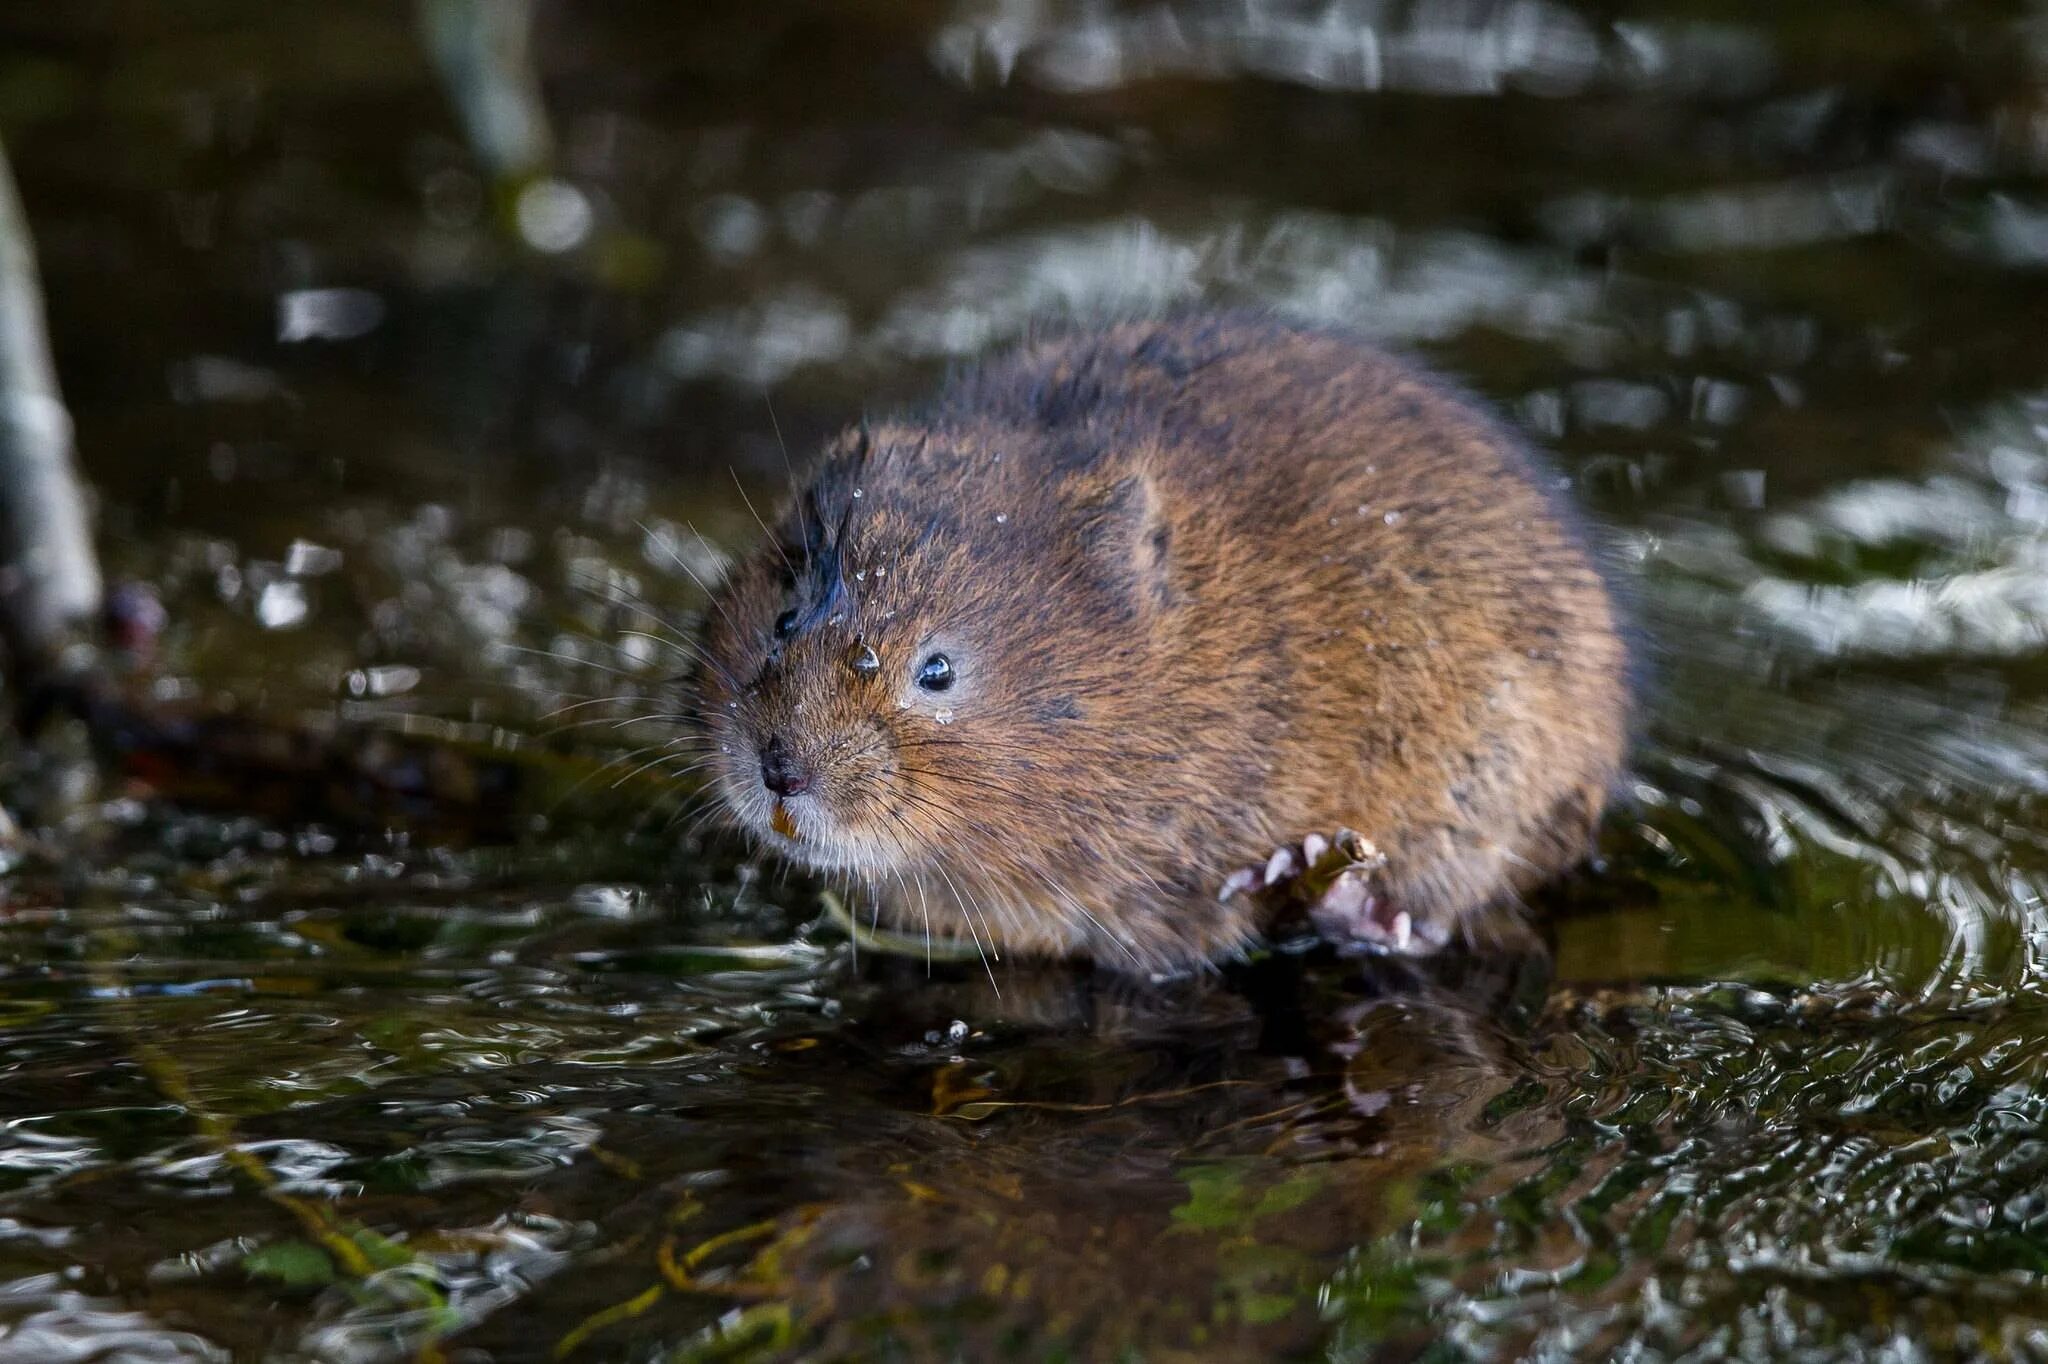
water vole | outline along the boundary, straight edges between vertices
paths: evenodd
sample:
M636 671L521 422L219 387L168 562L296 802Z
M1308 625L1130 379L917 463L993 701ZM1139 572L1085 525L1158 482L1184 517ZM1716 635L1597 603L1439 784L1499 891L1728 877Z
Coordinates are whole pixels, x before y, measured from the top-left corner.
M1168 970L1231 953L1259 931L1275 897L1231 892L1295 866L1301 840L1353 828L1377 845L1385 864L1312 904L1323 931L1411 951L1500 935L1524 891L1583 856L1622 759L1629 718L1627 662L1612 597L1551 476L1515 437L1441 382L1352 338L1245 317L1131 323L1034 342L952 380L926 410L845 432L776 523L775 540L741 563L716 595L707 626L701 703L720 796L733 820L794 861L856 881L903 927L1031 953L1090 954L1110 964Z

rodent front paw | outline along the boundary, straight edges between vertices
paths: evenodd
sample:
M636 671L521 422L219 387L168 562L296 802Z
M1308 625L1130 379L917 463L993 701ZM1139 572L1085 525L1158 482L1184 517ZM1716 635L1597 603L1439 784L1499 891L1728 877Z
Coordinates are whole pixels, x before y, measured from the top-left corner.
M1240 868L1225 880L1217 896L1225 902L1242 893L1263 902L1272 919L1306 916L1323 938L1334 943L1356 942L1401 953L1426 951L1440 944L1416 926L1410 914L1391 903L1384 875L1387 859L1370 840L1349 829L1340 829L1333 837L1311 834L1298 846L1281 846L1263 863Z

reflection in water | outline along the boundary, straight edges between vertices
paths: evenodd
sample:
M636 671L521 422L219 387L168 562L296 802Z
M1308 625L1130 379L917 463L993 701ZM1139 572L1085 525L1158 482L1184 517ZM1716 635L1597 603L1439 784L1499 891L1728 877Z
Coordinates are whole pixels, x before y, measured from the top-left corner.
M54 811L7 859L0 1010L0 1358L315 1359L909 1357L1888 1358L2037 1354L2043 1347L2043 840L2048 382L2040 348L2048 26L1998 7L1602 7L1537 0L1213 4L967 0L914 8L764 4L732 26L671 6L541 7L534 36L553 177L495 199L407 15L380 9L223 5L198 18L67 8L0 19L0 111L44 249L59 355L115 571L151 582L169 607L157 695L408 728L424 787L524 838L499 845L345 827L350 775L323 771L321 824L175 813L137 786L78 796L55 765L15 764L4 797ZM993 973L855 955L788 884L623 776L662 772L695 586L756 530L735 486L771 495L823 430L1047 319L1204 301L1276 308L1425 350L1551 445L1640 581L1654 711L1603 869L1553 892L1550 962L1391 964L1282 953L1213 978L1149 983L1010 961Z
M1018 74L1066 93L1092 92L1167 76L1256 76L1331 90L1409 90L1438 95L1495 95L1512 88L1556 95L1578 92L1600 75L1639 74L1652 79L1671 62L1671 37L1645 25L1617 29L1605 43L1595 26L1566 6L1538 0L1437 0L1408 6L1373 0L1346 3L1163 4L1126 7L1096 3L1040 4L1025 0L972 1L932 39L932 56L941 69L965 82L987 73L1004 81ZM1769 49L1754 43L1746 54L1752 64Z
M1653 759L1678 806L1718 805L1724 830L1781 878L1811 874L1828 859L1905 913L1928 913L1943 921L1950 941L1939 967L1893 948L1881 952L1904 983L1928 978L1967 989L1987 976L2017 984L2039 980L2044 848L2028 811L2048 789L2048 716L2029 685L2030 661L2045 639L2039 576L2048 432L2038 400L2015 400L1984 419L1945 466L1915 479L1863 479L1736 524L1685 523L1642 543L1659 615L1667 628L1713 621L1719 635L1670 658L1669 682L1692 729ZM1932 679L1901 672L1930 659L1943 665Z
M1800 510L1773 515L1756 528L1754 549L1737 539L1723 540L1708 571L1737 594L1737 610L1751 628L1805 654L1850 659L1938 657L2016 658L2038 651L2048 639L2048 587L2042 572L2048 551L2048 400L2016 401L1969 436L1958 467L1916 481L1874 480L1849 483Z

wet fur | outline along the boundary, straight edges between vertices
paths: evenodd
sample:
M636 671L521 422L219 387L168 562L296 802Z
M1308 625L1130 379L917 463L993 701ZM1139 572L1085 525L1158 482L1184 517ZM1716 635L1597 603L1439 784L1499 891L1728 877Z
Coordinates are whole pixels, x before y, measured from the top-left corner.
M1520 894L1584 856L1623 755L1629 724L1629 662L1609 590L1551 477L1519 440L1441 382L1352 338L1234 316L1130 324L1038 341L952 380L927 411L846 433L777 525L777 538L735 571L710 618L703 708L733 818L797 860L853 874L879 893L900 925L1036 953L1091 954L1112 965L1171 970L1234 952L1259 929L1246 900L1216 901L1228 872L1308 833L1355 827L1386 851L1394 900L1421 924L1481 942L1513 935ZM757 749L776 734L819 773L819 790L794 802L799 841L771 833ZM926 696L909 679L932 650L952 654L961 673L953 693ZM856 641L877 651L882 671L864 680L846 665ZM804 623L778 642L773 623L791 609Z

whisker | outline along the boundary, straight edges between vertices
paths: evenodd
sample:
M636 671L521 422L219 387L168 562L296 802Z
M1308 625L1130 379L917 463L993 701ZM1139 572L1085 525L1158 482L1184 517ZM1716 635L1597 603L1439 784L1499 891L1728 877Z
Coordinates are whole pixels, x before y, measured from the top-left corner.
M663 827L664 836L673 836L679 841L687 841L711 820L725 811L726 807L722 794L713 789L699 795L694 805L687 803L678 810Z
M573 667L586 668L637 681L652 680L643 672L627 670L549 650L500 642L494 646L513 652L537 656Z
M543 740L551 739L570 732L600 726L607 726L614 730L624 729L635 725L676 722L679 717L658 713L644 713L622 717L608 715L568 722L541 730L537 737Z
M797 576L797 571L771 529L755 508L736 470L729 465L728 470L743 503L793 579Z
M645 639L663 648L669 649L686 658L695 659L701 656L693 652L695 646L689 641L641 630L621 627L616 633L622 638L638 638Z
M639 701L647 698L616 694L610 694L599 696L589 697L564 706L556 707L535 718L543 722L574 711L596 705L617 704L627 701ZM612 717L600 717L600 719L608 719Z
M674 561L697 586L712 606L719 612L735 635L742 633L711 587L681 555L642 523L636 522L645 534L658 541ZM685 526L702 544L711 544L686 521Z
M718 800L716 793L705 791L702 786L681 780L697 768L703 766L706 760L700 760L696 765L676 771L674 785L648 801L646 808L632 826L631 837L638 838L647 833L652 820L671 806L673 810L663 822L661 831L664 837L677 821L698 808L701 802Z
M1037 868L1019 867L1034 878L1059 902L1050 907L1066 920L1065 908L1070 907L1088 921L1102 937L1127 955L1136 967L1143 968L1143 962L1130 944L1106 925L1075 896ZM937 807L916 792L905 791L901 793L906 800L922 809L937 813ZM985 823L969 819L969 827L992 841L999 837L997 831ZM1154 881L1154 886L1164 896L1165 890Z
M981 936L974 923L971 910L964 917L996 997L1000 1000L1001 994L990 960L988 951L983 947ZM934 864L940 875L947 883L964 910L968 908L966 900L942 864Z
M550 806L546 813L550 818L587 786L603 778L609 771L654 749L668 746L665 742L656 744L648 744L607 761L577 781ZM614 782L612 790L620 783Z
M764 402L788 476L790 496L794 499L800 495L795 469L774 408L771 396L764 391ZM809 537L805 535L803 542L806 579L812 572L812 555Z
M738 680L699 642L674 627L658 607L642 594L610 579L588 579L581 582L572 574L571 584L611 606L635 612L662 631L657 635L623 628L619 633L627 635L639 634L711 669L729 689L739 690ZM671 549L670 554L690 573L730 625L732 621L704 583Z
M1063 899L1093 925L1103 937L1123 951L1134 965L1142 969L1143 963L1134 949L1118 935L1112 932L1076 897L1056 884L1042 873L1035 873L1055 897Z

